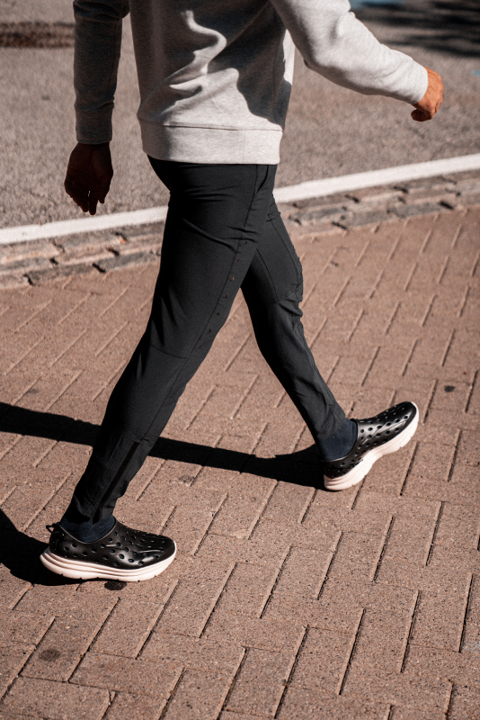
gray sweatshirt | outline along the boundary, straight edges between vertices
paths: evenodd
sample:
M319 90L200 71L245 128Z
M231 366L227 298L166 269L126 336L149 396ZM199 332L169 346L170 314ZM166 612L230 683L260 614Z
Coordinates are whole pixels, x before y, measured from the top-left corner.
M243 163L276 164L279 160L279 148L289 100L293 73L294 45L298 48L307 66L335 83L364 94L384 95L413 104L419 101L427 91L428 79L426 70L406 55L382 45L354 15L347 0L74 0L76 24L75 67L77 138L81 143L96 144L110 141L112 134L111 120L120 52L122 20L130 11L140 93L139 117L144 151L154 158L199 163Z

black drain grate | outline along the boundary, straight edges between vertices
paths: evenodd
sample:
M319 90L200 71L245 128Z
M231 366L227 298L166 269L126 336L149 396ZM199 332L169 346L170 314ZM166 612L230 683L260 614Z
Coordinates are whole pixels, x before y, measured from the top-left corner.
M74 25L65 23L23 22L0 22L0 47L19 48L58 48L73 47L74 41Z

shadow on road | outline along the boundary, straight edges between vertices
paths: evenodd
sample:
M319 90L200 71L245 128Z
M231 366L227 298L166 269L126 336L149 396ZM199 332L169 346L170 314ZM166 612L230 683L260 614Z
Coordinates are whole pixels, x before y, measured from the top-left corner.
M405 45L418 46L428 50L467 57L480 57L480 0L418 0L395 4L391 2L380 3L364 1L361 7L355 7L355 13L359 19L365 22L373 22L405 31L397 40L388 39L388 45Z

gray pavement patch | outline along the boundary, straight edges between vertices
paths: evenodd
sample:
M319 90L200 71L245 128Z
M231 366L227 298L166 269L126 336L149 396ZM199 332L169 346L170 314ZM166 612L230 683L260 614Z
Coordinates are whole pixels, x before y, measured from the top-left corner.
M403 37L401 42L430 49L439 52L460 56L478 56L480 49L478 30L478 25L480 18L480 7L477 0L403 0L357 0L355 10L358 17L363 21L389 26L397 33L403 31Z
M360 95L335 85L309 70L298 55L290 106L277 178L279 188L320 178L330 178L395 166L466 155L480 152L480 84L472 72L480 68L478 53L451 52L451 46L463 42L463 33L477 33L478 21L459 29L459 18L466 17L463 2L449 2L453 7L451 29L440 24L447 2L414 0L407 15L404 5L401 13L393 8L364 7L357 12L380 40L413 56L416 61L434 69L442 75L445 87L444 101L440 112L431 123L415 123L410 119L410 106L387 98ZM74 132L73 49L0 48L0 104L2 152L0 156L0 228L47 223L81 216L62 188L67 159L75 141ZM124 21L122 51L115 105L112 150L115 174L105 208L110 214L166 205L168 192L155 176L142 149L137 117L138 89L129 18ZM72 22L72 4L63 0L0 0L0 21ZM478 2L471 2L474 14Z
M19 22L0 22L0 47L15 48L58 48L73 47L74 43L74 25L71 23L64 23L30 22L23 21Z

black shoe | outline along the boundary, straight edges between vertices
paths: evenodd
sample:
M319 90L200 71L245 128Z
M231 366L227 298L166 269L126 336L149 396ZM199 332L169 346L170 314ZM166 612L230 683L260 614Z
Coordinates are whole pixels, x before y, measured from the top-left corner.
M52 531L49 546L40 557L42 563L53 572L69 578L80 579L91 579L98 578L125 581L138 581L150 579L158 575L168 567L175 557L176 547L174 541L167 537L130 529L117 520L111 531L101 539L90 543L80 542L73 537L57 523L46 528Z
M356 442L350 452L344 457L334 461L323 463L324 481L325 487L330 490L340 490L348 488L360 482L368 473L376 460L385 455L395 452L407 444L414 434L418 424L419 414L417 406L410 402L402 402L372 418L355 420L358 430Z

